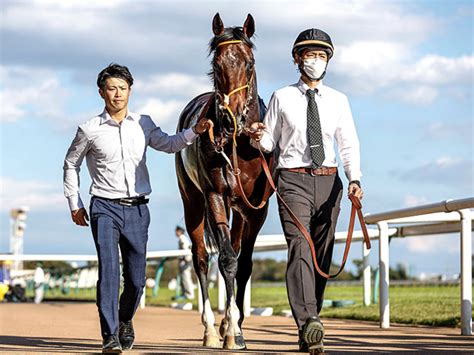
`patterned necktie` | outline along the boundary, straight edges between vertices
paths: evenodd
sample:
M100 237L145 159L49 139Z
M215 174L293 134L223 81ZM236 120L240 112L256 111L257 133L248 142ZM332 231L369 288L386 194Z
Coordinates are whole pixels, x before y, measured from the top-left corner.
M318 109L317 104L315 100L315 93L317 93L317 89L313 90L309 89L305 92L308 98L307 117L307 128L308 142L310 147L310 151L312 160L312 169L322 166L325 158L322 136L321 127Z

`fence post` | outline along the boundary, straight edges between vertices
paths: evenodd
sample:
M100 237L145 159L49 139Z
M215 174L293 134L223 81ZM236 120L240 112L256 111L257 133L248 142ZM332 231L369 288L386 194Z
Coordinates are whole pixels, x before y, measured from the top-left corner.
M251 314L251 277L249 277L249 279L246 285L245 290L243 306L243 310L244 314L245 317L249 317Z
M460 237L461 251L461 335L472 335L472 228L471 213L469 209L465 209L458 211L461 216L461 233Z
M198 310L201 315L204 311L204 306L202 294L201 289L201 284L199 278L197 278L197 284L198 302Z
M225 310L225 283L224 279L219 270L218 275L218 313L223 314Z
M389 242L388 223L384 221L376 222L379 230L379 301L380 323L380 328L390 328L390 316L389 293Z
M161 279L164 269L166 260L168 259L164 258L157 264L157 266L155 276L155 284L153 288L152 295L153 297L157 297L158 295Z
M367 306L371 304L371 270L369 262L369 255L370 251L371 250L367 249L366 245L363 241L362 243L363 259L363 302L364 306Z

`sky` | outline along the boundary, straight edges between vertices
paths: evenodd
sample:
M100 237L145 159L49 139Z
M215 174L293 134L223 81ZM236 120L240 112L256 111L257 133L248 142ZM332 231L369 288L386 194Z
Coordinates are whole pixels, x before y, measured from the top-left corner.
M259 94L267 103L273 91L298 81L298 73L291 57L291 47L298 34L308 28L320 28L330 34L335 47L334 57L330 61L324 83L345 93L349 98L361 145L364 197L364 212L374 213L454 199L474 196L473 125L474 42L472 1L360 1L110 1L77 1L73 0L15 1L7 0L0 4L0 253L9 249L9 210L25 205L30 207L24 241L24 253L95 254L90 230L73 225L62 188L63 160L78 125L101 112L104 107L95 84L98 72L112 62L128 66L135 79L129 106L131 111L150 115L165 132L174 133L180 112L194 96L213 89L206 74L210 68L208 43L212 36L212 18L218 11L226 27L243 25L248 12L254 17L256 26L254 41ZM153 191L149 205L152 217L148 247L149 251L177 249L174 226L184 223L182 205L177 186L173 155L149 150L147 157ZM409 238L391 241L390 264L404 263L413 274L428 273L459 273L459 235ZM282 234L274 196L261 234ZM90 179L84 163L81 175L81 195L88 204ZM347 230L350 202L344 200L337 231ZM361 258L361 244L354 244L349 259ZM282 251L255 255L284 259L286 254ZM375 242L370 263L376 266L378 251ZM337 246L333 260L339 262L343 248Z

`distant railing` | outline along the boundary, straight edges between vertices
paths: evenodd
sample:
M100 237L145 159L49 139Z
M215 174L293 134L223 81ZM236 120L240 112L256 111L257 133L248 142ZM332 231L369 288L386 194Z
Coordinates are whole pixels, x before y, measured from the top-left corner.
M389 290L389 237L392 234L389 225L397 224L397 236L410 235L433 234L460 231L461 261L461 335L472 335L472 220L474 215L470 208L474 208L474 197L456 200L449 200L431 204L397 210L365 216L366 224L376 224L379 231L379 288L380 326L387 329L390 325ZM364 258L367 263L367 257L364 253Z

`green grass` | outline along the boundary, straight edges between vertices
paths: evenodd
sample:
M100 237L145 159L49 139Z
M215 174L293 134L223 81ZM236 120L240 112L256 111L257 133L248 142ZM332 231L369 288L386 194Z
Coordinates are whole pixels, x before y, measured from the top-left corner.
M452 327L459 326L460 322L460 286L391 286L389 291L390 301L390 318L393 323L415 324L437 326L447 326ZM322 314L323 317L379 321L379 304L374 304L367 307L362 305L362 291L361 287L346 286L344 287L328 287L326 295L326 299L352 299L356 301L355 305L349 307L339 308L329 308L323 309Z
M390 317L392 323L397 323L455 327L460 325L460 286L390 286ZM351 306L338 308L328 307L322 309L322 317L351 319L375 321L379 320L379 308L377 303L366 307L362 305L362 286L338 286L330 283L326 291L326 299L337 300L353 300L357 303ZM274 287L270 285L266 287L253 287L252 292L252 307L273 307L274 314L278 314L283 310L290 310L285 287ZM158 297L151 297L151 290L147 291L147 305L168 307L175 292L164 287L159 290ZM71 291L70 295L65 295L58 292L47 292L47 298L84 300L95 301L95 290L79 291L77 296ZM210 289L211 304L215 310L217 307L217 288ZM197 308L197 297L193 302L195 309Z

